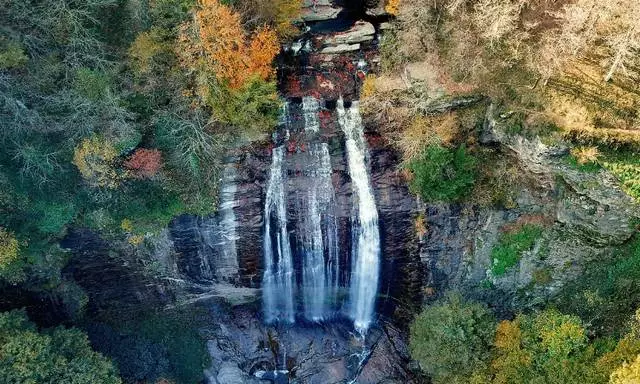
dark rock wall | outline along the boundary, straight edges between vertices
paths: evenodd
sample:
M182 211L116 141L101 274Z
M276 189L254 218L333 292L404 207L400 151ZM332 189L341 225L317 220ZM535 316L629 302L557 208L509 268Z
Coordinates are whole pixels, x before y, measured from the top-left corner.
M64 276L76 282L82 287L89 297L87 310L89 314L95 314L105 310L116 310L120 311L135 310L146 308L160 307L173 301L173 292L165 281L157 279L145 273L145 267L138 263L128 255L114 250L113 246L92 231L80 229L70 230L66 238L61 242L61 246L70 250L72 255L71 259L63 271Z

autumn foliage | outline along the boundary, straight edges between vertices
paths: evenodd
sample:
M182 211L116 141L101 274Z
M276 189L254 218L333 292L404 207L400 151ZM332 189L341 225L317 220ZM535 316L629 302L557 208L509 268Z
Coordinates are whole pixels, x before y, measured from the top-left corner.
M0 279L4 279L11 282L16 282L22 279L22 271L18 267L20 255L20 246L18 241L15 237L14 234L0 227Z
M97 187L116 188L122 179L122 174L118 170L115 163L119 154L112 143L98 136L95 136L84 140L75 148L73 162L87 183L92 186Z
M387 4L385 6L385 11L392 15L397 15L399 11L400 1L401 0L388 0Z
M125 161L124 165L128 170L132 171L133 175L138 178L150 178L156 175L162 167L162 156L160 151L155 149L150 149L140 148L135 151L130 158Z
M258 29L252 34L248 34L243 28L240 15L227 6L222 4L217 0L200 0L193 22L184 24L181 29L180 43L178 48L182 66L187 69L192 69L194 64L201 56L206 72L211 71L218 80L227 83L231 89L238 89L256 77L267 81L273 76L274 72L271 64L280 49L276 32L267 26Z

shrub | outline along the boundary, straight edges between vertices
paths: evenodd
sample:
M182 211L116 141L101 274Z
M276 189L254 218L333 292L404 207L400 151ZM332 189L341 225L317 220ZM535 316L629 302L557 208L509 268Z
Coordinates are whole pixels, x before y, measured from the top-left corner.
M426 201L439 201L450 202L462 200L472 189L476 178L476 159L468 153L464 145L454 150L433 144L427 147L421 157L409 163L408 168L412 174L410 185L412 192L418 194Z
M0 313L0 376L5 383L34 383L117 384L121 383L116 370L112 363L103 356L91 350L87 337L81 331L74 329L57 328L45 333L38 332L34 324L29 321L25 313L20 311Z
M523 252L531 249L542 233L542 227L537 225L525 224L521 229L514 233L508 233L502 234L496 245L492 250L491 255L492 264L491 271L494 276L501 276L510 268L518 263Z
M482 368L489 356L489 351L495 328L495 319L488 309L482 304L464 301L460 294L451 294L444 299L427 307L423 311L412 323L410 329L410 351L413 358L417 360L424 371L432 377L435 383L449 383L456 377L470 374L475 370Z

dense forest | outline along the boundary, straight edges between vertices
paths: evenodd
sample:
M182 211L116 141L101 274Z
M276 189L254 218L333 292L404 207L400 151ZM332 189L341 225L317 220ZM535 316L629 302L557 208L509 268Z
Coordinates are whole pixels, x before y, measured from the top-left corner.
M268 138L278 123L284 100L278 90L276 63L282 49L303 33L302 0L1 0L0 11L0 289L7 292L0 315L0 383L197 383L208 363L206 349L196 328L202 316L177 310L128 320L117 332L115 321L94 322L84 316L88 298L82 287L62 272L72 255L59 244L72 228L86 228L124 249L152 271L149 258L155 240L178 214L211 215L217 210L223 159L229 150ZM402 159L398 171L421 202L463 204L507 210L516 206L520 186L527 183L519 169L493 147L481 145L479 136L489 114L494 114L509 135L535 140L548 146L567 145L562 163L586 176L607 172L634 202L640 201L640 2L634 0L382 0L387 27L379 33L380 66L361 78L360 97L365 122L378 128ZM510 312L499 310L480 296L467 297L452 289L420 304L408 332L415 377L434 383L640 383L640 238L635 236L608 249L607 257L590 262L579 278L566 282L550 298ZM545 220L528 220L504 229L490 252L491 262L482 289L488 290L529 252L544 253ZM57 296L72 319L62 324L36 324L13 298L28 293ZM429 231L424 214L415 216L415 231L422 237ZM539 284L551 281L548 269L533 272ZM439 107L462 100L463 108Z
M57 244L69 226L88 227L114 239L125 239L133 248L142 244L145 238L161 231L173 216L186 212L205 214L215 211L221 158L226 148L273 130L281 102L277 97L272 61L279 51L281 41L297 31L291 22L298 17L300 2L283 0L225 2L185 0L131 1L112 0L6 1L2 3L0 14L1 139L0 168L0 278L4 287L19 285L29 290L61 292L80 312L86 297L75 283L63 279L60 271L70 256ZM76 331L55 330L52 334L37 334L19 312L8 312L3 321L1 381L21 383L70 382L62 377L73 377L73 383L119 383L115 370L103 359L87 352L87 339ZM84 373L84 366L96 368Z

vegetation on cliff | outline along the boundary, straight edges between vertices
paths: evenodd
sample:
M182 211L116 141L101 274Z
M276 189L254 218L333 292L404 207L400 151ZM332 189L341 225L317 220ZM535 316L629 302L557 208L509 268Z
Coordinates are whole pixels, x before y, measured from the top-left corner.
M587 194L606 172L618 180L618 185L597 185L597 189L621 189L638 202L640 147L640 60L640 3L634 1L445 0L437 1L387 2L397 17L391 29L385 31L381 43L381 72L367 77L362 88L364 117L380 124L404 155L405 174L415 193L428 203L463 202L463 209L491 208L531 217L532 212L550 218L517 226L505 224L495 238L487 238L482 230L471 251L478 251L488 239L486 277L475 290L464 288L479 300L496 295L492 302L512 299L506 319L481 328L474 314L457 310L460 305L447 298L425 308L412 324L411 354L436 383L631 383L637 375L637 358L640 354L636 309L640 306L636 235L625 245L615 241L597 244L592 232L572 232L554 224L554 204L579 204L552 197L538 213L527 196L519 194L522 185L532 190L540 186L541 179L527 180L526 175L540 170L536 154L521 156L519 145L540 148L569 148L558 162L585 174L579 194ZM438 192L456 190L459 179L437 176L445 170L441 157L430 155L435 145L454 153L463 149L476 159L475 176L454 200ZM493 121L498 121L514 157L507 161L503 151L480 144ZM584 236L584 240L569 240L566 244L585 244L582 249L548 250L550 239L556 236L566 239ZM454 334L470 340L482 337L487 328L493 340L479 343L441 342ZM559 282L557 277L576 265L581 272L566 275L568 281ZM447 313L456 318L442 321L424 321ZM594 208L583 219L595 221L601 213ZM534 276L521 286L517 275ZM589 250L598 249L598 259L589 259ZM470 354L481 359L470 364L466 358ZM558 193L564 185L560 182L553 193ZM633 229L638 223L621 223ZM550 252L557 258L545 262ZM517 165L515 159L533 164ZM518 266L524 257L529 264Z

